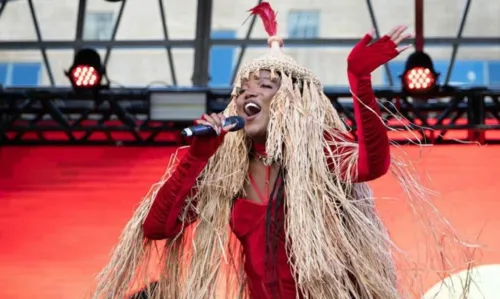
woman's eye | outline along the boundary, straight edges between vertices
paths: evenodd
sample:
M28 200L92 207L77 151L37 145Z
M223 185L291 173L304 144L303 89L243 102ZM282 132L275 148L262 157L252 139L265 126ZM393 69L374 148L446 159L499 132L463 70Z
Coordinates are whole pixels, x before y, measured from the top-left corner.
M240 96L242 94L247 90L244 89L240 89L239 92Z
M271 89L273 88L273 86L264 84L261 85L262 88Z

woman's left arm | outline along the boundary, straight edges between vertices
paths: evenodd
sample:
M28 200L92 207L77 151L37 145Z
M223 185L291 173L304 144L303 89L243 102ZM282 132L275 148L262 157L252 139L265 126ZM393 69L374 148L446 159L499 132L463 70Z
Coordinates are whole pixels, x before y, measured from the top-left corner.
M330 156L329 165L332 171L339 166L345 168L340 170L345 179L349 178L355 182L363 182L373 180L382 176L387 173L390 165L390 152L389 141L386 129L380 117L380 111L373 93L370 76L359 78L354 77L349 79L354 98L354 110L357 127L358 144L356 164L349 176L345 174L349 169L345 163L334 164L328 151L330 151L335 155L342 157L349 154L354 154L353 149L346 146L341 146L342 142L349 141L355 142L349 136L343 135L341 140L337 138L338 134L325 134L326 139L330 145L329 149L325 149L327 156Z
M350 178L356 182L363 182L373 180L386 174L390 165L390 149L387 131L380 116L380 111L373 90L371 80L371 73L377 68L393 59L410 46L397 48L398 43L412 35L404 33L406 26L397 26L387 35L372 43L373 37L373 32L366 35L352 50L348 58L348 76L350 88L353 95L355 118L357 127L358 145L356 165L352 170L343 163L336 163L346 169L341 169L341 174L346 174L348 170L354 172L349 175L343 175L345 179ZM341 140L335 140L335 134L326 133L325 137L332 145L325 151L329 157L331 152L340 156L355 152L345 146L339 146ZM338 167L330 157L328 163L331 168Z

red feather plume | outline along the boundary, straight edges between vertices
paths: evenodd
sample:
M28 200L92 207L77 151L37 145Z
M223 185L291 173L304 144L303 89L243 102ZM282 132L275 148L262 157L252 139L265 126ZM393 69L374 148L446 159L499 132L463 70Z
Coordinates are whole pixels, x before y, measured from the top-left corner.
M269 36L275 36L277 33L277 27L276 14L269 3L267 2L263 2L248 11L253 15L257 15L261 18L264 25L264 27Z

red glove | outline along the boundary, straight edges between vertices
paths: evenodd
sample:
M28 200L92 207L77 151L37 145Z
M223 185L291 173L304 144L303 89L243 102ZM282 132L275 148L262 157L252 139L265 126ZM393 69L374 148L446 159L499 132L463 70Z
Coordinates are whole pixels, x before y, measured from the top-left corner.
M388 62L399 55L400 51L398 51L396 43L392 40L390 36L386 35L372 44L373 37L370 33L365 35L363 39L354 46L348 57L348 72L349 76L359 77L358 78L370 76L371 73L379 67Z
M211 158L215 153L221 144L223 143L224 137L234 125L232 125L222 128L220 126L223 121L223 116L217 114L207 115L206 114L201 117L201 120L195 121L195 124L205 124L220 128L218 131L219 133L218 135L198 136L194 136L189 150L188 154L198 159L207 160Z

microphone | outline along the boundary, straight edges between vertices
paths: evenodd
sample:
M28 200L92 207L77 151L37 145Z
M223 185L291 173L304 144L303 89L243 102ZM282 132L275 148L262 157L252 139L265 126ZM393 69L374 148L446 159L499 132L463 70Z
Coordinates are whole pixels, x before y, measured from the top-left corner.
M208 125L204 125L200 124L186 128L182 130L181 135L186 137L197 136L210 136L217 135L215 131L212 127ZM237 124L229 131L237 131L241 129L245 126L245 121L242 117L238 116L232 116L227 118L226 117L223 127L228 126L232 124Z

